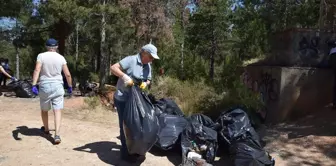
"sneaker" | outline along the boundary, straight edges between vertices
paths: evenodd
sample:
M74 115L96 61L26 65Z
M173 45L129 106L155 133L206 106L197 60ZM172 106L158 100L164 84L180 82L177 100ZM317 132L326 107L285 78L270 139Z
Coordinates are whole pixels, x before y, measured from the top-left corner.
M44 126L43 125L40 129L41 132L46 135L51 135L49 131L46 131Z
M54 139L54 143L57 144L61 143L61 139L60 136L56 135L55 135Z

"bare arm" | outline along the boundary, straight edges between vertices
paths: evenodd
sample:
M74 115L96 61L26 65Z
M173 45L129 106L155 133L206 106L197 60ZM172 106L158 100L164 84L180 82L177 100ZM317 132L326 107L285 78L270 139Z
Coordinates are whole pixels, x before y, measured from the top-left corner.
M1 73L2 73L8 77L9 78L11 78L11 76L6 72L2 66L0 66L0 69Z
M115 75L120 78L122 78L125 74L122 70L122 69L119 63L117 63L113 64L110 68L111 72Z
M37 84L37 81L41 70L42 64L41 62L36 62L35 69L33 75L33 80L32 84L33 86Z
M69 87L72 87L72 78L69 70L66 64L65 63L62 67L62 69L66 78L67 82Z

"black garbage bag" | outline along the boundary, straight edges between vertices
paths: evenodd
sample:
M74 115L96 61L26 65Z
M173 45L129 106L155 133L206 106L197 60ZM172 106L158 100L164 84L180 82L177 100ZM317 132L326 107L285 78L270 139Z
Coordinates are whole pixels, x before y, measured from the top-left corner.
M92 83L88 81L84 81L79 84L79 89L81 93L82 96L94 96L95 94L95 90L97 89L98 85L97 83Z
M220 124L221 128L219 133L222 139L226 141L229 144L238 140L247 138L248 137L253 139L254 140L259 142L260 140L259 136L254 129L251 124L248 116L246 112L240 108L236 108L222 113L216 122Z
M201 155L203 159L207 162L211 164L214 160L217 152L218 147L217 138L217 132L211 128L207 127L202 124L198 122L193 122L191 121L183 132L181 136L182 158L182 163L185 163L187 160L187 156L189 152L193 151Z
M125 106L124 119L123 123L124 128L123 129L125 134L127 147L130 154L136 154L143 155L152 148L151 147L157 142L159 130L159 125L157 117L155 114L154 107L148 98L147 94L141 91L138 86L132 86L131 89L130 97Z
M178 141L180 137L181 134L187 125L188 123L188 121L183 117L175 115L171 115L163 113L159 117L159 123L160 127L159 138L155 145L156 146L163 150L169 150L179 143Z
M167 98L163 98L161 99L156 101L155 106L158 111L160 111L160 113L165 113L171 115L185 116L184 115L182 111L179 107L172 99Z
M257 142L252 139L246 139L233 143L230 149L230 156L232 157L234 165L237 166L274 166L275 162L272 158L267 152L263 150L262 146Z
M213 129L215 126L216 125L214 121L209 117L205 115L201 114L194 114L190 116L189 115L188 120L192 122L197 122L203 124L205 126Z
M19 80L17 81L12 81L12 82L8 84L8 87L15 92L16 96L22 98L35 98L36 96L32 91L32 84L27 80Z
M270 166L275 163L271 158L266 151L264 151L261 145L259 136L251 124L249 118L247 114L243 109L239 108L235 108L221 114L219 118L217 119L217 123L220 124L221 128L219 132L220 136L220 145L221 145L228 149L229 152L235 166L239 166L243 165L250 166Z

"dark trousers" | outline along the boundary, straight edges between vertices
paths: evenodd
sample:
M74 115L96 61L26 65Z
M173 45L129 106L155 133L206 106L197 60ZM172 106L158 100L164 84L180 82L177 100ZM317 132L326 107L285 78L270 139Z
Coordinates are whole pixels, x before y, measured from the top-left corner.
M121 156L126 157L129 155L127 147L126 142L125 136L123 128L123 114L125 110L125 106L126 102L120 101L114 98L114 103L117 109L119 121L120 135L121 147L122 145L120 152L121 150Z
M333 107L336 107L336 68L334 68L333 71L333 75L334 79L333 84Z
M1 86L3 82L5 86L6 85L6 81L7 77L3 74L1 72L0 77L0 86Z

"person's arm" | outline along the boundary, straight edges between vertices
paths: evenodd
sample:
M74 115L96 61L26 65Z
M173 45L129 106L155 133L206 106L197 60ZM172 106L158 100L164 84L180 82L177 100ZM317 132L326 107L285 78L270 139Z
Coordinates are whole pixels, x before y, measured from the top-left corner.
M121 66L120 66L119 62L117 63L116 63L112 65L111 65L110 69L113 74L120 78L122 78L125 74L122 70Z
M131 56L129 56L123 59L119 62L114 64L110 67L111 72L115 75L123 80L126 85L133 85L133 81L132 78L123 72L123 70L126 70L130 68L133 60Z
M148 77L146 83L148 86L151 82L152 78L152 71L150 63L149 65L148 63L149 67L148 65L149 69L149 72Z
M1 65L0 68L1 73L2 73L9 78L12 78L12 76L7 73Z
M62 69L66 78L67 82L69 87L72 87L72 78L69 70L67 64L63 64Z
M37 83L38 78L41 70L42 65L41 61L37 61L35 67L35 69L33 75L33 80L32 84L34 87Z

